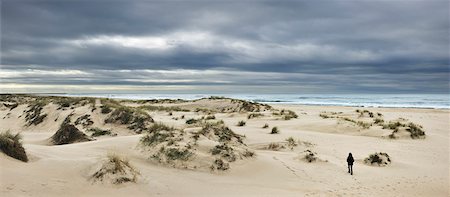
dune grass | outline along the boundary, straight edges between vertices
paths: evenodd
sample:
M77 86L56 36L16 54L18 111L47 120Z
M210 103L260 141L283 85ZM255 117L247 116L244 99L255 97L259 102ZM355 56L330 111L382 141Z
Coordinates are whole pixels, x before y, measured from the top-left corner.
M22 144L22 136L18 133L14 135L9 132L11 131L7 131L0 134L0 150L9 156L19 160L22 161L27 162L28 158L25 150Z

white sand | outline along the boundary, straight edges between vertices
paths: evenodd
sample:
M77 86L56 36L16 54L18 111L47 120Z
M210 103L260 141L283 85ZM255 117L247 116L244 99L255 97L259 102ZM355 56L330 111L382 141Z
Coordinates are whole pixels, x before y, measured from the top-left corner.
M348 125L337 125L335 120L318 117L321 111L352 112L358 108L342 107L275 105L276 108L290 109L299 114L299 119L281 120L268 116L247 120L247 114L216 114L217 119L223 119L232 130L247 137L245 141L251 149L272 142L281 142L290 137L315 144L313 147L300 146L293 150L272 151L266 150L255 150L257 156L252 159L238 161L232 164L229 171L212 173L177 169L156 164L148 160L148 156L137 147L139 139L142 135L127 135L123 127L117 127L118 133L123 134L116 137L103 137L95 141L57 146L47 146L40 143L54 134L64 117L59 117L55 123L55 109L48 109L52 120L37 126L26 127L16 118L25 108L21 106L11 112L11 118L1 119L8 111L0 111L0 130L10 129L14 132L23 131L24 145L30 160L27 164L0 153L0 196L193 196L449 196L449 148L450 114L448 110L416 109L374 108L368 110L382 113L386 120L402 117L424 126L426 133L426 139L413 140L408 138L392 140L372 136L371 131L379 134L377 129L360 131ZM128 183L123 185L95 184L88 180L90 168L109 152L114 152L126 156L142 175L137 183ZM193 112L175 112L169 117L167 112L150 112L155 120L178 126L184 126L185 119L200 116ZM391 155L392 164L386 167L364 166L363 161L369 154L382 151ZM307 163L299 159L306 148L316 152L319 158L328 162ZM356 159L353 176L347 174L346 157L351 151ZM282 133L274 135L268 134L273 126L278 126ZM248 124L243 127L234 126L240 120L245 120ZM183 120L173 120L172 117L178 117L183 114L187 117ZM266 122L271 126L267 129L261 128Z

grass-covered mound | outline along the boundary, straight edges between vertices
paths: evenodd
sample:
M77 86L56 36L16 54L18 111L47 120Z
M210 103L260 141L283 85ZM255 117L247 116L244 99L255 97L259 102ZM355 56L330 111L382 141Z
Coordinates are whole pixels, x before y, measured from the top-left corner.
M149 124L154 122L153 118L147 113L141 109L133 107L125 106L121 104L117 101L108 99L102 99L102 112L110 115L105 119L105 123L114 123L119 124L128 125L128 129L134 130L139 133L147 129L147 127Z
M94 173L92 173L91 178L94 182L105 182L113 184L121 184L129 182L136 182L140 173L135 167L133 167L127 159L114 154L108 154L106 159L99 163L94 170Z
M0 134L0 150L7 155L16 159L26 162L28 161L28 158L25 150L23 146L22 145L21 139L22 139L21 135L18 133L14 135L12 134L8 131L7 131Z
M386 166L390 164L391 162L390 156L386 153L380 152L379 153L375 153L368 156L370 157L365 158L364 161L365 164L370 165Z
M204 122L201 129L190 129L190 131L179 130L169 126L161 126L160 122L153 130L146 135L142 137L140 142L146 153L151 155L149 158L162 164L178 168L213 170L228 170L230 167L230 163L245 158L254 156L253 152L249 150L243 140L244 136L239 135L234 132L223 124L223 121L215 122Z
M59 145L75 143L80 142L91 141L91 139L85 134L79 130L72 124L70 122L70 114L63 122L57 132L50 138L50 142L54 145Z

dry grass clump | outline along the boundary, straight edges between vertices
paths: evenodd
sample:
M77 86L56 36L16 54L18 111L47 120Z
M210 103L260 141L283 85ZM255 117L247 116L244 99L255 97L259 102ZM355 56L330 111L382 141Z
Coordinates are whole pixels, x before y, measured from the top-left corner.
M142 109L150 111L164 111L172 113L173 111L182 112L190 112L190 110L175 106L161 106L149 105L145 105L143 106L139 106L140 109Z
M270 134L279 134L280 132L281 131L277 128L279 127L273 127Z
M43 121L47 116L47 114L41 114L44 106L48 104L46 101L35 101L28 105L28 110L25 111L26 114L25 119L27 123L26 125L29 126L33 125L37 125L43 122Z
M269 144L268 145L266 149L276 151L278 151L282 149L285 149L285 146L279 143L275 143L273 142Z
M260 113L251 113L246 117L249 119L256 118L264 116L264 114Z
M93 108L94 106L95 108L95 98L81 97L50 97L52 101L53 102L58 105L59 105L59 108L57 109L65 109L63 108L73 107L77 105L82 106L89 104L91 104Z
M287 120L289 120L293 118L298 118L298 116L294 111L282 109L281 111L277 112L273 112L272 115L278 116L282 116L282 119Z
M202 120L198 119L191 118L185 121L187 122L184 123L189 124L194 124Z
M379 153L375 153L368 156L370 157L365 158L364 161L365 164L372 165L385 166L390 164L391 162L390 156L386 153L380 152Z
M246 122L242 120L238 122L237 125L238 126L240 126L241 127L246 125Z
M55 145L59 145L68 144L79 142L91 141L91 139L85 134L79 130L72 124L70 122L70 115L69 114L63 122L58 130L50 139L51 143Z
M404 129L404 131L408 132L411 138L414 139L420 139L425 138L425 131L424 131L422 126L411 122L406 123L402 123L399 121L392 121L387 124L384 124L382 128L385 129L389 129L394 131L387 137L393 139L397 138L397 135L400 131L400 129Z
M0 150L7 155L16 159L26 162L28 161L28 158L25 150L21 143L22 136L18 133L14 135L9 132L11 131L7 131L0 134Z
M216 119L215 115L210 115L206 116L205 120L212 120Z
M124 106L120 106L116 108L115 108L111 114L105 119L105 123L117 123L125 125L128 125L128 128L135 131L139 133L147 129L147 125L154 122L153 118L150 115L143 111L136 108Z
M292 137L290 137L285 140L287 142L287 146L292 150L297 146L298 146L298 144L294 138Z
M303 153L305 153L304 157L302 158L306 161L310 163L317 161L318 161L317 154L317 153L311 151L311 150L307 150Z
M108 154L107 159L102 162L99 167L91 176L94 182L108 182L114 184L121 184L129 182L136 182L140 173L136 168L131 165L128 159L121 157L115 154Z
M205 162L211 160L208 170L225 170L229 169L229 163L241 159L254 156L254 152L248 150L242 139L245 137L235 133L230 129L224 125L223 121L211 122L205 121L201 123L202 128L200 130L187 132L176 129L161 129L150 132L141 138L140 144L149 151L151 155L150 158L160 163L176 167L183 168L198 169L198 161ZM211 148L206 153L204 148L200 149L198 148L200 139L219 144ZM205 167L203 164L199 167ZM209 158L207 155L213 156ZM191 158L197 158L195 160Z
M112 136L117 136L117 134L116 133L112 133L111 130L107 129L102 129L98 128L94 127L96 128L90 128L86 131L91 132L91 137L95 137L107 135Z
M146 131L150 132L161 131L174 131L175 129L174 127L163 124L165 123L158 122L153 124L151 124L153 125L149 127Z
M74 123L76 125L82 125L83 127L87 127L92 125L94 123L90 117L92 116L89 114L88 114L78 117Z
M269 124L265 123L263 127L261 128L265 128L264 129L269 127Z

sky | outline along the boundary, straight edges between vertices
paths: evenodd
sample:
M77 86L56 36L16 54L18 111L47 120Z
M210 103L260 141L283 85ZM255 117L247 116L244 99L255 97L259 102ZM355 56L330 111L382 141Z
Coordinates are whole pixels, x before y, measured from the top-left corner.
M194 0L178 1L70 0L1 0L1 32L0 93L35 93L39 92L64 93L235 93L448 93L450 84L449 47L449 0L421 0L342 0L338 1L326 0L278 0L216 1Z

